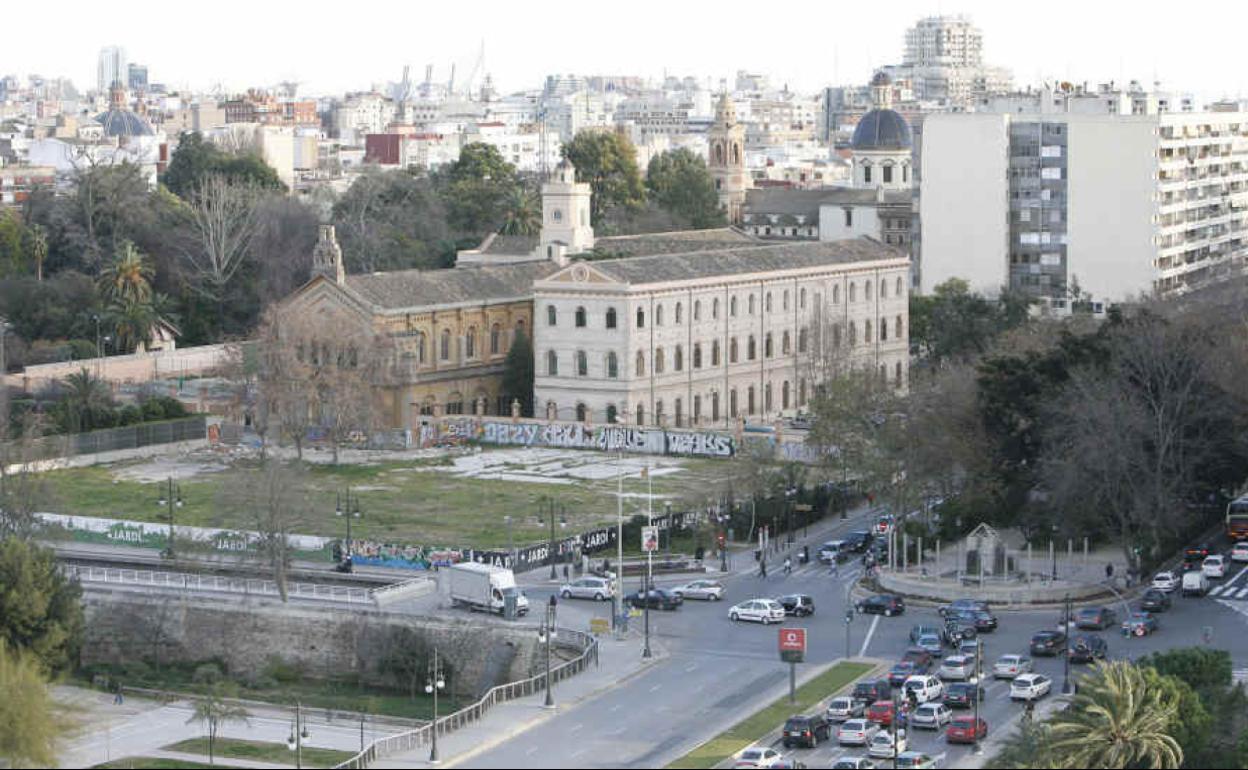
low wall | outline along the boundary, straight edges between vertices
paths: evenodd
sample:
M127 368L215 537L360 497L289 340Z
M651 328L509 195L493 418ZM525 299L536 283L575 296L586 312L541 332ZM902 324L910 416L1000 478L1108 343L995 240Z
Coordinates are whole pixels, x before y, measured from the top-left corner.
M147 353L139 353L29 366L19 374L7 375L6 382L30 392L50 383L60 380L85 368L103 380L115 382L143 382L155 379L199 375L221 368L230 360L230 345L218 344Z
M1112 595L1103 584L1093 583L1044 582L976 585L972 583L964 584L955 581L939 580L917 574L897 573L881 571L877 579L880 590L900 594L908 599L947 602L963 598L977 599L1002 607L1060 603L1068 596L1075 602L1087 601Z

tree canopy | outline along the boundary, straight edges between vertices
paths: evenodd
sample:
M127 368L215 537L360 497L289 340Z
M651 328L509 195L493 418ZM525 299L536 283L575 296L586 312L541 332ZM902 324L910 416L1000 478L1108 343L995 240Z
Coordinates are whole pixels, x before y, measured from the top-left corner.
M690 228L699 229L723 226L727 222L724 213L720 207L713 180L703 159L685 147L660 153L649 161L646 178L646 187L652 200L664 209L688 221Z
M613 207L636 208L644 203L645 189L637 166L635 149L626 137L618 133L586 130L578 133L562 147L561 154L575 166L578 180L590 184L592 191L591 223L596 227L602 222L607 211Z
M228 152L202 136L199 132L185 132L180 135L177 148L171 157L169 165L161 178L162 183L177 196L188 200L207 177L214 176L224 177L237 184L252 185L262 189L285 191L286 187L278 177L276 171L255 152Z
M0 542L0 643L7 644L10 650L26 652L33 655L43 669L50 673L59 672L77 664L77 655L84 623L79 587L65 578L57 568L55 558L51 550L11 536Z
M5 694L0 700L0 759L6 767L25 768L54 767L57 761L56 746L59 733L53 702L48 691L46 674L35 656L22 650L16 649L0 637L0 693Z
M516 399L520 400L521 416L532 417L534 412L534 395L535 373L532 345L523 331L518 329L505 361L501 392L506 399L509 410L511 401Z
M455 233L476 238L499 229L522 186L514 166L505 160L496 147L483 143L469 143L462 148L458 160L436 174L435 179L446 206L448 224Z

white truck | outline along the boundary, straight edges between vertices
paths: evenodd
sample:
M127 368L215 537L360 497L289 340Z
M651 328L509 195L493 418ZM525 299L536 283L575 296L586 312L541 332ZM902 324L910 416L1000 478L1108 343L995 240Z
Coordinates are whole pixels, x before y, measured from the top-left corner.
M500 614L504 614L506 597L515 596L517 616L527 614L529 606L527 598L517 587L512 571L504 567L472 562L451 565L447 571L449 575L449 592L453 605Z

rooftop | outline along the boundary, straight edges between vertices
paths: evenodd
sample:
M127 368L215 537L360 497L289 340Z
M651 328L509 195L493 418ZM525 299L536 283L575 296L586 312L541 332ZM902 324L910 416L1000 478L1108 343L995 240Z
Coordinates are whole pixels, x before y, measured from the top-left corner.
M594 250L596 254L609 257L635 257L729 248L759 242L753 236L730 227L719 228L596 238Z
M532 282L546 277L560 268L553 262L541 261L513 265L470 267L422 271L412 270L350 275L346 276L346 287L371 304L384 310L393 311L463 303L498 301L531 296Z

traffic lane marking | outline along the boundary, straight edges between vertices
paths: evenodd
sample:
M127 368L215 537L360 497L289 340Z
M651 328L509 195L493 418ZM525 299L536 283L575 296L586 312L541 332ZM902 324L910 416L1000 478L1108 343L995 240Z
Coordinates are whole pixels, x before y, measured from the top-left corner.
M875 615L871 625L865 637L859 653L859 657L864 657L880 621L881 615Z

